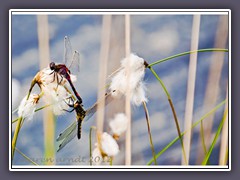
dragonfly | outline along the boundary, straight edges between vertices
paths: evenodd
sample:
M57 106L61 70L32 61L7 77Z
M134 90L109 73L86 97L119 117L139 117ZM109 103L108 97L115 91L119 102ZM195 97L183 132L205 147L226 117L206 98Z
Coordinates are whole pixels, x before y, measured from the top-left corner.
M53 81L55 81L55 78L57 78L57 83L60 84L63 80L64 77L67 80L71 87L74 93L77 98L79 103L82 104L82 99L76 90L72 82L71 77L70 75L72 70L73 70L78 73L80 69L79 67L80 63L79 52L77 51L72 52L72 49L70 41L68 37L66 35L64 38L64 64L55 64L55 62L51 62L49 65L49 66L52 71L53 72L49 74L53 74L54 73ZM58 76L59 74L61 78L59 81L59 76ZM71 68L71 72L70 70Z
M85 111L81 103L77 100L73 103L72 104L68 102L67 105L73 109L69 111L68 110L64 110L70 112L71 112L75 110L76 116L76 121L75 121L64 130L61 132L57 138L58 143L59 142L61 141L61 142L58 147L57 152L58 152L70 142L76 135L79 140L81 137L81 129L83 120L85 122L89 120L95 113L97 110L99 104L103 102L101 101L104 99L102 99L98 101L89 108L86 110ZM105 106L110 103L113 99L110 92L107 92L104 97L106 101ZM73 99L71 98L70 98L71 100Z

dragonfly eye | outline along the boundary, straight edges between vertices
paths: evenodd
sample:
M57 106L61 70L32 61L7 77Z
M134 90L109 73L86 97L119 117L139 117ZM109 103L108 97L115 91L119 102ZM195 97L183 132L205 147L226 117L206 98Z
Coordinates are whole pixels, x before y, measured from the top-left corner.
M55 69L55 64L56 63L52 62L50 64L50 69L53 70Z

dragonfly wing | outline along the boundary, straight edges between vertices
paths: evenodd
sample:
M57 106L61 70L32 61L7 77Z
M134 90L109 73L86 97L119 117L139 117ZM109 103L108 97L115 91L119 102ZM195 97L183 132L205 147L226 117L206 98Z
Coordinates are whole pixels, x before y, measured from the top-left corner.
M102 103L102 102L105 98L105 106L107 105L111 102L112 102L113 99L110 92L106 93L104 97L95 103L93 106L86 110L86 118L85 116L84 121L88 121L95 113L97 110L99 104Z
M75 50L73 54L71 62L68 67L70 70L72 75L73 74L78 75L80 71L80 56L79 52Z
M75 122L75 126L76 125L74 129L73 128L71 132L69 132L69 133L64 139L59 146L57 150L58 153L62 148L64 148L75 136L76 138L77 132L77 125Z
M72 54L73 56L72 47L70 41L67 35L66 37L65 35L64 40L64 64L68 67L69 67L72 61Z
M57 141L60 141L66 138L72 131L72 130L76 129L77 125L77 123L75 120L71 125L67 127L64 131L60 133L57 139Z

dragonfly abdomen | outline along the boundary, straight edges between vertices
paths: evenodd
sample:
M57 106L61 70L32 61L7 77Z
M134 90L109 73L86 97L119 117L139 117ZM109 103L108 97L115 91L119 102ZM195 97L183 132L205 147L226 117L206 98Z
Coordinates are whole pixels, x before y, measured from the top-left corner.
M67 79L72 89L80 104L82 104L82 99L76 90L71 80L72 79Z
M77 132L77 136L79 140L81 137L81 133L82 121L80 121L82 120L78 121Z

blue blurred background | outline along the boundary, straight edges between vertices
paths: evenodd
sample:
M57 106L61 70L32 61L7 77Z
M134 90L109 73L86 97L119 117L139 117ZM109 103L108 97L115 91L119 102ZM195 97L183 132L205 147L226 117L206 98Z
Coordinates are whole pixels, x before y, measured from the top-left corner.
M50 56L52 61L63 62L63 39L65 35L69 36L73 47L81 53L81 71L75 84L76 88L80 93L83 99L85 108L90 106L97 100L97 91L100 48L101 42L102 20L102 15L49 15ZM131 51L145 59L150 63L165 57L190 50L193 15L131 15ZM39 59L37 25L37 19L36 15L12 15L12 110L17 108L22 98L26 95L32 79L39 70ZM160 85L153 76L150 71L146 70L146 74L144 80L147 86L148 105L151 121L151 129L156 152L160 151L164 147L177 136L174 120L166 97ZM183 130L185 107L189 56L185 56L154 66L154 68L165 84L170 93L174 103L181 127ZM19 135L17 147L29 157L37 161L41 165L40 159L44 157L42 112L37 112L32 121L25 123ZM132 112L132 160L134 165L144 165L151 159L152 155L148 137L146 122L143 109L142 107L133 107ZM203 115L210 110L203 107L203 101L205 93L212 53L198 53L193 122L197 120ZM90 120L83 124L82 140L75 139L66 146L63 150L56 154L56 159L67 158L88 157L89 150L88 145L88 134L90 126L95 125L95 116ZM208 48L213 48L220 15L201 15L200 33L199 40L199 49ZM158 160L158 165L176 165L181 163L181 144L178 142L168 150ZM227 80L228 82L228 54L226 53L221 79L219 87L218 103L225 99ZM75 113L57 116L56 125L56 136L69 124L75 120ZM197 156L198 144L199 126L193 130L193 135L190 158L190 164L195 164ZM120 139L120 153L114 160L114 164L124 164L124 137ZM31 164L19 154L15 153L13 164L18 165L27 165ZM218 164L219 148L219 140L210 160L212 164ZM213 132L216 130L223 114L223 107L216 114L214 121ZM113 15L113 21L120 27L124 27L124 21L120 19L124 16ZM64 160L56 164L74 164L83 165L87 162L75 162ZM12 120L16 118L18 114L13 114ZM117 36L117 32L113 32L112 37ZM120 61L120 59L111 59L115 61ZM14 124L12 130L16 129ZM118 51L124 50L124 47Z

